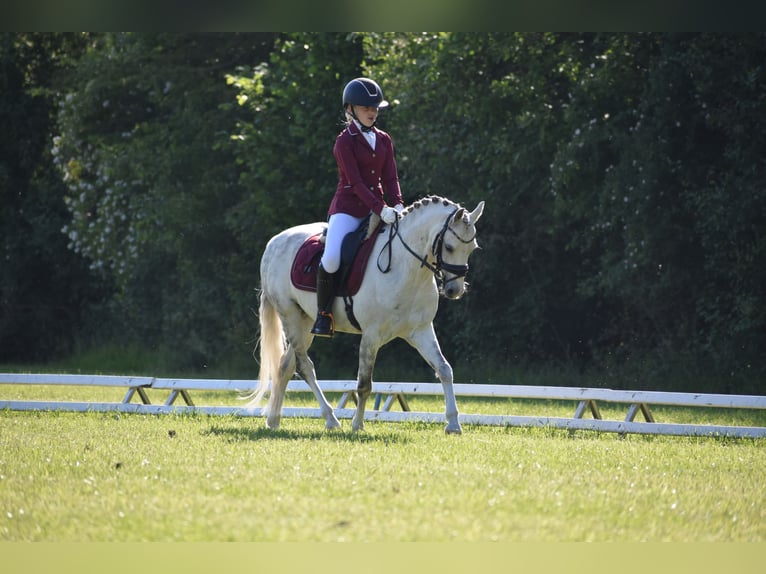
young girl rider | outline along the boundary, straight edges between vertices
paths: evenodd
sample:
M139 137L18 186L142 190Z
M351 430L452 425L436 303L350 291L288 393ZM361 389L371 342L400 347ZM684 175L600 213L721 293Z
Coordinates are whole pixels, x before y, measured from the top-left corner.
M332 337L334 330L332 308L335 296L335 278L341 262L341 246L345 235L357 229L370 212L377 214L387 224L394 223L403 205L392 141L389 134L375 127L378 112L389 105L376 81L361 77L350 81L344 88L342 101L348 126L337 136L333 151L338 167L339 181L328 211L328 227L324 252L318 269L317 286L318 314L311 333L317 336Z

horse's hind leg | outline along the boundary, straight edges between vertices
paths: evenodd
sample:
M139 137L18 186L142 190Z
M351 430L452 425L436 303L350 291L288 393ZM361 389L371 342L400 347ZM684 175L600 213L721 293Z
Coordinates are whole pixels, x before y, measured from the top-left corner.
M333 409L318 384L313 363L307 353L298 354L298 371L311 388L316 398L320 405L320 410L325 422L326 429L331 430L340 428L341 424L334 413Z
M266 411L267 411L266 424L267 428L277 430L280 425L284 398L288 382L292 374L295 370L296 360L296 355L292 345L288 345L280 360L278 372L272 382L272 386Z
M290 334L291 346L294 350L294 354L296 362L295 367L300 376L304 379L312 390L320 406L320 410L322 415L325 420L325 427L329 430L340 428L341 425L335 414L333 409L318 384L314 365L308 354L308 350L314 337L310 334L311 323L309 318L308 324L304 321L294 329L289 329Z
M426 327L413 333L410 337L406 339L409 344L414 347L434 370L443 386L445 402L445 412L447 423L445 430L448 434L460 434L462 430L458 420L458 411L453 386L453 369L442 353L432 325L430 324Z

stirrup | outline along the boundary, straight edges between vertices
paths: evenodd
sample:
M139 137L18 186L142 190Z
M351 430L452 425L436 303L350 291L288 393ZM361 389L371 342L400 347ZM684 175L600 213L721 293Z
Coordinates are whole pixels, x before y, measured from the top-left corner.
M334 318L331 312L320 311L314 324L311 331L311 334L322 337L333 337L334 333Z

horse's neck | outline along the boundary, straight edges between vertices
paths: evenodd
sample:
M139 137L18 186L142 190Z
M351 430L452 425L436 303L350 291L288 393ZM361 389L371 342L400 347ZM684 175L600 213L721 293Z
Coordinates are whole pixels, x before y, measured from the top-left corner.
M410 209L401 220L399 226L399 233L406 244L420 256L432 257L431 250L435 237L441 230L447 218L455 207L441 203L429 203L417 208Z

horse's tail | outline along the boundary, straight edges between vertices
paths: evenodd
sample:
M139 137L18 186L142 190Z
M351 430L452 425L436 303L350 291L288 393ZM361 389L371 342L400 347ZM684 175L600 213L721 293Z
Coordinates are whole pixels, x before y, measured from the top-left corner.
M250 406L257 406L271 386L272 382L277 375L280 361L286 347L286 341L281 320L274 305L264 288L260 294L259 316L260 326L260 333L258 345L260 349L260 365L258 379L258 385L251 397Z

